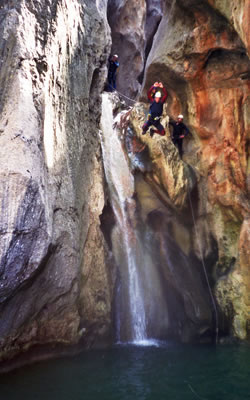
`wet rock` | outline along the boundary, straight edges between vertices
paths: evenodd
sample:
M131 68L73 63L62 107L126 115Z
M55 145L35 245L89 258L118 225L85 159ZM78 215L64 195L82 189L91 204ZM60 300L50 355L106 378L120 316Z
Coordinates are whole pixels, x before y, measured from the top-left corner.
M204 278L204 273L199 258L194 255L193 248L193 238L191 233L192 221L184 217L185 214L180 214L164 202L152 185L150 181L145 180L145 175L136 174L136 188L138 207L141 220L141 233L145 248L145 252L150 248L150 254L154 261L154 269L160 277L161 283L164 289L166 305L165 305L169 321L167 328L161 332L163 338L175 338L182 342L201 341L206 340L210 341L214 339L215 333L213 319L214 310L211 306L211 300L208 292L208 288ZM158 304L160 308L165 308L162 300L158 298Z
M130 278L126 274L126 245L122 246L126 229L127 238L129 245L130 255L135 255L136 270L139 275L139 283L145 312L147 337L162 339L174 338L183 342L200 341L212 341L215 335L214 315L209 292L200 260L200 253L198 248L198 257L194 250L195 236L192 236L193 223L188 194L193 198L193 192L197 184L196 172L180 160L178 152L170 139L165 112L162 122L167 132L167 137L141 135L141 127L145 117L144 112L146 105L138 102L132 110L122 111L115 119L116 123L112 123L112 115L105 110L102 117L102 124L106 139L110 141L103 152L106 174L109 184L109 190L112 195L112 206L115 211L116 221L110 233L110 239L113 253L119 268L119 274L116 303L118 326L122 327L119 340L130 341L132 335L130 310L132 306L127 294ZM117 134L128 153L129 158L124 165L114 161L126 158L121 152L121 143L117 146L117 139L110 130L112 125L118 130ZM216 261L211 259L211 250L207 247L204 257L209 268ZM116 101L116 94L103 95L104 105ZM120 217L125 214L127 218L127 225L119 229ZM123 195L118 196L121 202L114 200L121 185ZM134 179L125 165L130 161ZM119 211L119 207L124 207L123 213Z
M200 264L200 259L193 254L193 243L188 225L192 219L185 220L184 215L189 212L187 198L188 184L190 191L196 184L196 180L190 169L182 163L169 137L156 139L141 135L141 121L144 117L143 104L139 103L131 110L124 110L114 118L112 114L112 104L117 101L116 94L103 94L102 133L103 156L111 203L115 217L113 226L109 233L112 250L119 271L117 283L116 308L116 332L119 341L129 341L149 338L164 339L172 338L185 342L209 340L214 337L213 314L208 290ZM132 164L133 170L132 176L129 167L129 160ZM174 182L164 179L168 174ZM128 150L129 158L123 153ZM175 162L170 161L176 156Z

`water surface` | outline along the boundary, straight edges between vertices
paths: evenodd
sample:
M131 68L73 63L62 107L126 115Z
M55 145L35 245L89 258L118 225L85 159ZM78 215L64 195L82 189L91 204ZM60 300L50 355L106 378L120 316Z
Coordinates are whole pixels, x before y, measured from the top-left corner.
M7 400L131 400L191 400L195 399L216 400L250 400L250 346L244 345L225 345L216 347L204 345L200 346L162 344L158 346L120 346L107 350L93 350L74 357L55 360L28 366L5 375L0 376L0 400Z

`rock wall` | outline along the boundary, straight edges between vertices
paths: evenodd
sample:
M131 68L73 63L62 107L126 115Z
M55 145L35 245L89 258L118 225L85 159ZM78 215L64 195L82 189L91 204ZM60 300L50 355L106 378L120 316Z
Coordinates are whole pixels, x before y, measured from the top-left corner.
M184 114L185 120L192 132L192 137L185 139L185 152L184 161L196 170L198 181L198 193L194 201L198 229L201 240L203 253L206 257L214 248L214 242L218 250L218 259L210 273L212 282L216 283L215 291L221 314L220 323L221 331L229 332L242 339L249 338L249 272L249 164L250 103L249 90L250 67L249 54L249 26L250 10L248 1L215 1L177 0L167 4L167 9L154 39L153 46L148 58L144 80L144 100L146 90L155 80L161 80L169 91L168 106L167 113L174 117L180 112ZM198 256L198 244L194 238L193 248Z
M178 155L169 140L162 146L149 146L154 167L153 174L145 174L148 186L163 202L170 203L184 218L188 205L186 189L191 189L198 183L192 195L197 225L210 280L214 287L220 311L220 328L222 333L230 333L242 339L249 338L249 287L249 193L250 189L249 166L249 133L250 129L249 96L250 65L249 60L249 2L232 0L189 0L157 1L111 0L107 1L63 0L0 1L0 134L1 168L0 193L1 201L0 232L0 359L9 358L35 345L83 343L87 345L109 341L111 337L113 291L115 276L104 238L100 228L100 218L105 202L105 187L99 141L100 93L104 88L107 60L111 50L110 30L106 20L107 6L113 41L112 51L120 55L121 68L118 77L118 89L129 96L136 96L143 79L143 100L147 88L156 80L164 82L169 92L167 113L173 116L182 111L193 135L185 141L184 160L191 168L178 163ZM200 261L200 252L193 225L188 218L189 229L181 223L171 225L171 233L182 252ZM184 293L179 305L181 310L189 300L189 321L196 320L200 333L212 322L207 305L207 294L200 296L203 309L203 323L199 325L199 305ZM159 252L164 252L164 232L151 215L149 222L159 237ZM180 282L175 281L169 290L181 288ZM174 279L170 272L165 270L168 280ZM172 158L164 159L167 152L172 153ZM137 187L146 190L139 180Z
M92 343L96 339L109 341L111 325L112 271L107 258L106 244L101 233L99 220L105 201L103 173L98 132L100 112L100 93L103 89L106 72L106 65L111 45L109 28L106 19L106 2L71 1L61 0L52 1L42 0L26 1L0 1L0 120L1 177L0 200L1 207L0 226L0 360L8 358L35 345L57 344Z
M153 260L155 273L159 276L164 292L165 306L158 297L158 301L160 309L164 308L168 315L169 323L161 337L173 338L183 342L200 341L210 341L216 339L216 317L214 308L201 261L200 249L194 247L194 233L191 229L194 225L190 200L194 201L198 178L192 167L180 160L178 152L171 140L169 131L167 129L165 137L155 134L152 139L149 134L141 135L141 128L144 118L144 103L137 103L130 113L130 125L127 134L128 148L135 175L135 197L137 201L137 212L146 253L149 248ZM204 259L208 269L215 263L217 254L213 255L211 247L209 242ZM166 109L163 115L162 124L167 125ZM208 238L212 234L208 233Z
M133 99L139 92L143 78L145 62L148 54L151 48L154 35L157 29L162 16L163 0L108 0L108 19L112 33L112 54L118 54L120 65L117 76L117 90Z

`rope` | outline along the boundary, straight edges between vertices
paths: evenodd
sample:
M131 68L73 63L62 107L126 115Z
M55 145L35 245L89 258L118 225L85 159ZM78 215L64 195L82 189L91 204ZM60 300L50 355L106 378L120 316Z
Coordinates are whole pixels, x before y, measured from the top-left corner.
M218 341L218 314L216 304L214 298L209 281L206 270L203 254L200 240L199 239L197 227L196 225L194 213L191 198L189 188L188 189L189 201L190 203L192 214L193 221L198 244L204 273L209 291L214 310L215 318L215 324L216 328L215 333L215 342L217 345ZM136 101L123 94L118 91L112 86L110 87L115 90L121 96L133 102L134 103L136 103Z
M134 103L138 102L134 100L119 92L117 89L110 85L110 87L116 91L120 96L122 96L127 99L133 102Z
M196 235L200 253L202 265L203 267L204 273L209 291L213 306L214 310L215 318L215 342L217 345L218 341L218 314L216 305L213 294L211 288L206 270L203 254L201 244L201 240L200 242L199 237L197 227L195 220L194 212L191 199L189 188L188 187L188 192L189 200L191 208L192 216Z

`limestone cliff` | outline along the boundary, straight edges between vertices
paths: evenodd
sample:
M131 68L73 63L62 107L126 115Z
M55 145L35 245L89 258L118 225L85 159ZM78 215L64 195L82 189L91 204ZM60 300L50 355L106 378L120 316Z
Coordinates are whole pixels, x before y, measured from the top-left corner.
M185 157L182 164L170 140L148 139L140 135L140 129L146 116L146 104L141 104L135 107L131 114L131 129L140 141L145 144L150 158L142 166L138 160L146 182L161 201L173 207L178 216L182 215L184 224L175 223L173 229L176 244L191 257L205 258L207 270L217 303L221 334L230 334L242 339L249 338L249 247L250 234L249 217L250 166L249 153L250 113L249 82L250 72L249 49L249 28L250 8L249 1L224 0L226 1L208 0L202 2L197 0L169 0L162 5L161 2L148 2L147 6L160 5L160 23L155 32L152 45L149 52L145 51L144 56L146 63L141 100L146 101L146 91L154 81L162 81L169 93L167 108L164 113L174 117L182 112L192 133L184 142ZM136 42L136 52L142 52L147 34L147 24L143 35L141 18L139 22L137 12L131 13L134 6L133 0L125 2L115 2L117 6L113 20L119 15L118 23L111 26L113 31L114 45L122 45L123 30L131 34L129 22L131 18L135 19L136 29L140 28L140 37L145 39ZM133 69L128 69L129 76L122 74L123 80L118 82L118 89L123 90L138 83L138 78ZM191 212L187 194L190 191L198 234L196 236L194 222L188 218ZM162 227L163 213L161 213L161 224L154 226L159 235L166 229ZM132 145L135 153L143 149L136 140ZM166 117L163 121L169 137ZM148 212L148 217L153 210L152 202ZM124 14L121 4L126 4L126 10ZM142 3L141 11L145 10L145 3Z
M106 2L92 1L60 0L12 1L0 1L0 145L1 157L0 276L0 359L8 358L36 344L75 344L81 339L87 344L99 337L106 341L110 339L112 288L112 272L108 265L106 245L100 229L100 216L105 202L103 172L98 134L100 110L100 93L104 86L107 59L110 51L110 33L106 18Z
M250 245L249 198L250 185L249 170L249 148L250 116L249 103L250 51L249 18L250 6L248 0L146 0L92 0L31 0L0 0L0 147L1 151L0 188L1 205L0 226L0 359L9 358L35 345L75 344L81 342L86 346L109 341L111 337L113 294L115 276L107 245L114 222L106 196L99 137L100 97L105 81L107 60L111 49L119 54L121 65L118 77L118 90L130 96L136 96L142 83L142 101L151 82L162 80L169 93L166 115L174 116L181 111L192 133L185 141L183 163L179 159L178 154L171 141L165 118L167 138L141 138L140 131L147 105L138 105L132 110L130 128L136 136L136 144L141 149L141 141L145 146L143 168L136 175L136 193L143 230L148 231L152 240L152 253L166 283L167 300L172 313L173 335L186 341L212 334L212 310L201 264L201 253L204 257L211 285L217 300L221 334L231 334L242 339L249 339L250 320L249 315L249 251ZM199 240L192 220L188 192L192 198ZM111 226L99 226L102 221L112 221ZM177 271L173 268L178 253ZM113 41L107 21L107 10Z
M161 80L168 89L169 93L167 113L174 117L180 112L184 114L185 120L192 132L192 137L186 139L184 161L196 170L198 181L198 192L195 201L196 217L204 255L215 254L217 261L210 274L215 284L215 291L221 314L221 330L243 339L249 338L249 243L250 237L249 214L249 151L250 115L249 80L250 76L249 43L249 1L216 1L176 0L167 4L167 8L154 39L153 47L148 58L144 80L145 91L155 80ZM193 248L198 249L198 243L193 238Z

